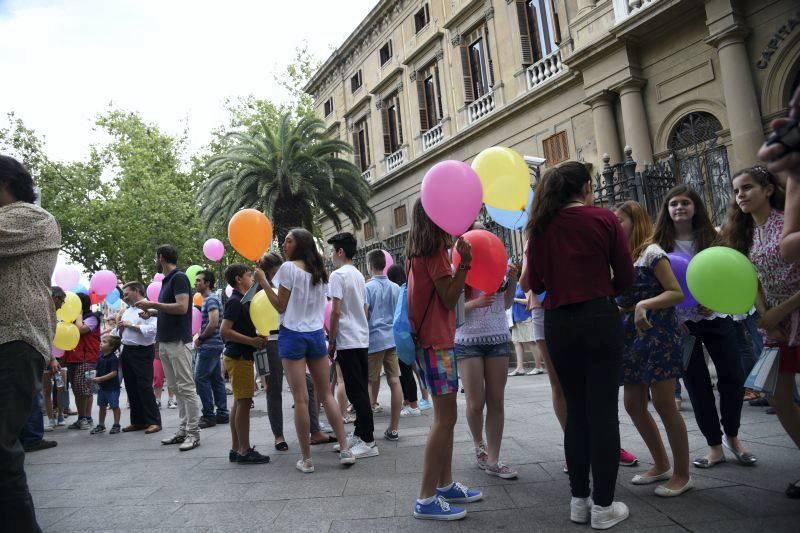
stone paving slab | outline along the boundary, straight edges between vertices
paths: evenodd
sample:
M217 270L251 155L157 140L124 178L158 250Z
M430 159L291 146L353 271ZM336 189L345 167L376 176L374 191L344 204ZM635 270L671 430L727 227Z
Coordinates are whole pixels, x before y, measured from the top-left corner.
M459 419L454 438L454 475L457 480L484 491L485 500L469 505L467 519L449 523L418 521L410 515L419 488L423 449L432 414L401 419L401 441L394 443L379 439L380 456L359 461L351 468L342 467L330 445L312 447L316 473L303 475L294 468L299 449L294 432L291 394L284 392L284 421L290 452L274 452L263 393L257 397L252 419L252 440L261 452L272 455L270 465L242 466L228 463L229 430L226 424L202 431L200 448L184 453L158 442L177 428L177 410L162 409L165 431L155 434L90 435L87 431L59 429L45 436L59 442L58 447L27 455L26 468L41 527L48 532L94 531L291 532L389 532L586 531L588 527L572 524L568 517L569 489L567 476L563 475L563 439L550 402L550 390L546 376L527 376L508 379L505 434L502 458L520 471L517 481L490 477L475 467L471 440L464 417L464 395L459 395ZM620 402L620 430L624 447L640 457L640 466L620 469L616 497L629 505L632 517L612 530L618 532L671 533L675 532L800 531L800 502L786 498L782 492L790 481L800 478L800 454L774 416L765 415L763 408L744 407L740 437L759 458L757 467L743 467L731 462L706 471L692 469L697 489L681 498L665 499L655 497L652 486L632 486L629 479L650 467L647 450ZM706 448L687 399L684 408L692 456L704 454ZM390 419L384 415L375 417L376 436L381 436ZM390 403L386 386L378 399L385 407ZM128 421L128 411L123 409L123 425Z

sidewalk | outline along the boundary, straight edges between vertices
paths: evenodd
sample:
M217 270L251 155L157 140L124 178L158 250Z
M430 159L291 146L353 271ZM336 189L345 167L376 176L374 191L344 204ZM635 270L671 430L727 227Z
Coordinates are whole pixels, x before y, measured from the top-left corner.
M253 441L260 452L271 455L271 464L243 467L227 462L230 438L227 424L202 431L200 448L187 452L160 445L160 439L171 434L177 425L177 410L162 409L165 430L157 434L89 435L88 431L58 429L44 438L58 441L58 447L27 455L26 467L40 525L46 531L262 531L365 532L422 531L451 532L462 531L586 531L590 528L570 523L568 478L561 470L564 461L562 435L552 411L547 376L509 377L502 459L519 470L518 480L504 480L486 475L475 467L464 412L464 396L459 394L459 421L455 431L455 480L484 490L484 501L467 505L469 515L460 522L434 523L412 519L412 507L419 487L423 449L432 411L418 418L401 418L399 443L379 439L380 456L359 461L350 470L341 467L330 445L312 447L316 473L303 475L294 468L299 450L294 432L291 394L284 392L284 417L290 452L274 452L266 414L265 394L255 397L256 410L252 412ZM630 506L631 518L612 530L657 533L693 531L795 532L800 529L800 501L788 499L783 493L788 483L800 478L800 454L775 418L745 404L740 438L759 459L756 467L744 467L730 462L707 471L692 470L698 489L674 500L654 497L653 486L634 487L629 478L648 467L620 468L617 498ZM647 460L647 451L620 402L622 447ZM706 448L686 398L684 408L692 456L703 454ZM388 423L388 416L376 416L376 436L381 436ZM388 407L388 388L383 384L379 402ZM128 424L128 411L123 408L122 425Z

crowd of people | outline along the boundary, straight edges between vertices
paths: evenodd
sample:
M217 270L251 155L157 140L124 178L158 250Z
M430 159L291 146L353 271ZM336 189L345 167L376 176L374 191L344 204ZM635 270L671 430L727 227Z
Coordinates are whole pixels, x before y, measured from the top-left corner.
M0 499L3 516L15 531L39 531L24 471L24 454L56 445L42 437L77 416L68 429L104 434L109 409L113 418L108 433L161 432L161 391L164 379L178 409L179 427L160 443L187 452L200 446L202 429L229 423L231 439L228 460L243 466L270 462L250 441L250 413L257 390L264 387L275 451L290 451L284 432L282 398L284 375L293 398L300 473L314 473L312 445L332 444L344 468L379 454L378 436L392 442L402 438L401 420L433 407L414 517L449 521L466 517L464 504L481 500L484 494L454 479L452 467L458 391L463 391L477 469L505 480L518 477L516 469L501 460L506 382L509 376L548 374L554 411L564 433L565 466L571 484L570 520L608 530L629 516L627 505L614 499L619 465L637 462L620 445L618 399L621 385L625 408L652 457L652 467L629 480L636 485L657 484L655 495L676 498L695 487L690 468L711 469L732 457L740 465L751 466L759 460L738 438L743 400L764 401L743 386L763 348L778 350L780 378L768 400L789 437L800 447L800 411L795 394L795 377L800 367L800 155L785 143L766 143L759 156L769 164L740 170L732 179L733 194L723 227L714 228L702 199L692 188L681 184L669 191L654 222L640 204L630 201L610 209L593 207L592 179L584 164L568 161L546 171L538 184L526 229L527 244L521 265L509 264L501 287L487 294L466 284L474 259L469 241L449 235L429 218L419 200L414 205L404 264L388 267L380 249L366 255L369 282L353 263L358 241L348 232L327 240L334 271L327 272L317 241L309 231L295 227L283 240L282 255L267 253L253 266L232 263L223 274L233 292L223 299L213 270L199 272L192 288L174 247L162 245L155 252L156 271L164 275L157 300L150 301L140 280L120 286L125 306L106 317L81 293L82 312L75 322L81 339L60 357L50 357L56 310L64 303L65 291L49 284L61 243L59 226L50 214L36 205L31 174L16 160L0 155L0 290L16 309L0 308ZM760 290L752 312L737 317L697 306L677 306L687 297L671 267L672 252L693 256L712 246L726 246L746 254L756 269ZM402 284L406 286L408 316L417 349L414 363L398 359L393 328ZM681 413L682 379L709 451L690 459L686 424ZM281 318L273 331L256 331L249 309L261 290ZM376 400L383 373L390 391L388 426L376 430L374 415L384 409ZM193 293L202 299L200 329L192 335ZM790 117L772 124L778 131L800 115L800 97L794 96ZM671 452L669 456L648 403L662 421ZM124 383L130 419L124 428L120 394ZM524 348L534 351L534 369L524 369ZM800 498L800 482L792 482L786 493ZM716 369L713 385L706 353ZM92 420L95 394L99 419ZM454 268L451 249L461 258ZM70 388L77 411L70 410ZM327 426L318 418L322 406Z

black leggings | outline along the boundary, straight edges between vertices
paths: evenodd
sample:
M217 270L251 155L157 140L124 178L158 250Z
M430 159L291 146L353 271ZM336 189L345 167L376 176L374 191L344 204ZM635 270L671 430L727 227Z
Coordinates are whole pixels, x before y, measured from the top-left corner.
M407 364L400 360L399 359L399 364L401 372L400 381L403 394L404 400L413 403L418 401L418 391L412 366Z
M564 438L572 497L584 498L590 496L589 475L592 471L594 504L606 507L613 502L618 468L620 441L618 415L618 398L623 350L623 328L617 307L610 298L600 298L545 311L545 339L553 363L564 393L567 405L567 419Z
M693 352L683 378L688 391L698 426L705 437L709 446L721 445L722 441L721 423L726 435L736 437L739 430L744 390L744 374L741 357L742 350L751 348L742 345L738 337L734 321L729 318L717 318L713 320L702 320L698 322L686 322L690 332L696 339ZM715 366L718 379L717 388L719 392L721 417L718 415L715 398L708 368L705 361L703 346L704 344Z

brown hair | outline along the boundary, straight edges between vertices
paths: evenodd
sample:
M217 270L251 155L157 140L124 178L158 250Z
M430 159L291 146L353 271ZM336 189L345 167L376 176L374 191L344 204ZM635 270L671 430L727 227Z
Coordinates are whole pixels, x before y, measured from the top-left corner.
M734 194L728 207L726 221L721 232L721 239L725 245L735 249L746 255L749 253L753 240L754 223L752 215L742 211L736 201L736 195ZM759 186L765 188L772 184L773 192L769 199L770 206L774 209L783 211L785 206L785 192L784 188L774 175L761 165L740 170L734 175L732 180L744 175L750 175Z
M281 267L283 260L281 256L274 252L268 252L261 257L258 262L258 267L267 273L272 269L276 267Z
M672 199L678 196L687 196L694 205L694 215L692 221L692 231L696 251L699 252L713 245L718 236L709 217L702 199L694 189L686 185L679 185L672 188L665 197L658 215L653 234L653 241L667 252L674 251L676 234L674 224L669 213L669 204Z
M632 229L628 239L631 255L634 261L639 258L647 247L652 243L653 229L653 225L649 216L642 206L637 201L627 201L614 208L614 211L620 211L626 214L632 221Z
M528 240L544 232L549 224L553 221L560 210L574 198L580 195L585 184L591 180L591 176L584 164L576 161L568 161L546 171L540 181L532 204L529 218L525 231Z
M408 239L406 245L405 255L409 259L416 257L425 257L432 256L443 247L447 248L453 246L453 240L450 234L438 227L433 222L428 216L423 207L420 199L417 199L412 209L412 217L411 226Z
M132 289L138 292L141 296L145 296L145 287L141 282L137 281L131 281L123 285L123 289Z
M323 259L318 250L312 234L307 230L303 228L293 228L289 233L294 238L296 245L292 257L287 258L292 261L302 260L312 277L312 284L316 285L321 282L328 283L328 274L325 268Z

